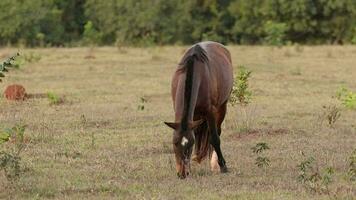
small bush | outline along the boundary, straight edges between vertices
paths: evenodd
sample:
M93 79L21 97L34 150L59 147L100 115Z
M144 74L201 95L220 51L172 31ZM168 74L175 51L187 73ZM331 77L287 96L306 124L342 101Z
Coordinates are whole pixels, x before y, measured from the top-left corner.
M264 39L265 43L266 44L276 46L281 46L285 44L284 38L285 39L286 32L288 29L287 25L284 23L279 23L271 21L267 21L267 22L264 27L264 31L266 35Z
M356 93L351 91L345 87L340 87L338 91L337 92L336 96L338 100L340 100L342 105L349 109L356 109Z
M332 179L334 172L334 168L332 167L326 167L321 170L319 168L316 164L315 162L315 158L313 157L308 157L308 158L302 161L297 167L299 171L298 180L298 182L302 183L307 190L320 194L330 194L329 186L331 182L332 184L333 179Z
M52 92L47 92L47 97L50 103L50 105L56 105L64 103L64 99L56 94Z
M84 26L83 39L85 44L88 44L92 46L99 44L101 37L100 33L96 30L92 22L93 21L88 21Z
M238 73L237 77L235 77L234 83L230 99L230 103L234 106L238 104L245 106L249 104L251 100L252 92L249 90L248 86L249 88L248 82L252 72L246 69L245 67L241 66L240 65L240 69Z
M1 147L0 156L0 170L3 171L8 181L12 182L16 181L20 177L21 169L21 159L20 155L25 145L24 141L25 125L20 125L15 126L0 133L0 149ZM9 145L5 145L6 142ZM11 143L8 142L11 141Z

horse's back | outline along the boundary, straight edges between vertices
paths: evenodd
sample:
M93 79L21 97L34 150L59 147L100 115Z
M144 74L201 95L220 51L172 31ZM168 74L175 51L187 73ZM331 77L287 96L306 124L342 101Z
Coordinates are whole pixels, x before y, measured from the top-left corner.
M227 101L230 95L232 89L233 83L233 69L231 61L231 57L230 53L225 46L221 44L216 42L207 41L205 42L198 43L207 53L209 61L207 66L209 70L209 80L207 80L210 84L212 95L212 99L214 104L220 105Z

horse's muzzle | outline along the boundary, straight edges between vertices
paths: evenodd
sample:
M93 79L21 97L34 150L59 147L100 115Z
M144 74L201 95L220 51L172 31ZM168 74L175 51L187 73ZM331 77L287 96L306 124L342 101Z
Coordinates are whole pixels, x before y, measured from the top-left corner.
M188 158L186 158L182 160L181 163L180 169L177 173L178 178L183 179L185 179L188 175L189 177L190 171L190 159Z

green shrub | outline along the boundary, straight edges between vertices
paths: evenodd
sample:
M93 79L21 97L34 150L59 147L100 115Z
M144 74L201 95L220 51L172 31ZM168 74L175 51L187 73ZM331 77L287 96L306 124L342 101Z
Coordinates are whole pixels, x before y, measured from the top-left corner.
M94 28L92 21L88 21L84 26L83 39L86 45L87 44L92 45L96 45L100 43L101 37L100 33Z
M63 103L64 103L64 99L53 92L47 92L47 97L50 103L50 105L57 105Z
M25 125L18 124L18 125L0 132L0 170L3 171L6 177L9 182L13 182L17 180L20 176L21 170L21 157L20 155L23 150L25 145L24 138L25 129ZM9 143L10 139L13 142Z
M234 82L234 83L230 98L230 103L234 106L238 104L245 106L249 104L251 100L252 93L249 89L248 86L249 88L248 82L252 72L246 69L245 67L241 66L240 65L240 70L238 71L238 75L235 77Z
M264 39L264 43L270 45L277 46L281 46L285 44L285 36L286 32L288 29L287 25L284 23L279 23L271 21L267 21L267 22L264 26L264 30L266 35Z
M356 109L356 93L351 91L345 87L340 87L336 95L337 99L341 101L342 105L349 109Z
M333 179L333 175L335 172L334 168L329 166L321 169L318 166L314 157L308 157L308 158L304 160L299 164L297 166L299 173L298 178L297 176L298 181L304 185L304 187L310 191L320 194L330 194L330 192L329 185L332 183Z

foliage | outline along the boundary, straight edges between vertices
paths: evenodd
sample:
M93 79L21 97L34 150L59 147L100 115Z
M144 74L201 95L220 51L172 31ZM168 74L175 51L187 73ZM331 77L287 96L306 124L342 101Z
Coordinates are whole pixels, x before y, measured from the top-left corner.
M298 181L304 185L304 187L313 192L321 194L328 194L330 193L329 189L328 185L329 186L333 179L332 178L335 171L333 167L326 167L321 170L318 167L315 163L315 158L313 157L309 157L304 160L298 165L297 164L298 171L299 169Z
M7 129L0 133L0 149L1 147L0 156L0 170L4 172L6 177L8 181L12 182L16 181L19 177L21 172L21 159L20 155L25 145L24 141L25 125L19 124L10 129ZM11 140L11 145L10 143Z
M266 44L276 46L282 46L285 42L285 34L287 30L287 27L285 23L279 23L271 21L267 21L267 22L264 26L264 30L266 34L264 40Z
M17 68L18 66L18 65L14 63L15 59L19 56L19 53L18 53L13 56L9 57L7 60L2 63L0 63L0 82L2 82L2 78L5 77L4 73L2 72L8 72L8 68L14 67Z
M89 21L85 24L84 28L83 37L85 43L88 44L92 45L97 44L100 42L100 37L101 37L98 31L93 27L93 23L90 21Z
M234 106L234 105L239 104L245 106L250 103L252 94L248 87L248 81L250 77L252 72L246 69L245 67L241 66L237 76L234 80L234 84L231 95L230 99L230 103Z
M64 102L64 99L58 95L53 92L47 92L47 97L50 102L50 105L56 105L60 104Z
M356 109L356 93L351 91L345 87L340 87L338 91L337 92L336 96L346 108L351 109Z
M270 149L267 143L261 142L259 143L257 143L256 146L252 147L252 152L259 156L257 156L255 164L260 168L265 168L269 166L270 165L270 161L268 157L264 156L260 156L263 152L269 149Z
M57 0L44 1L40 0L15 1L11 0L1 0L0 5L0 44L20 44L35 46L54 45L58 46L71 44L85 40L87 33L85 26L92 23L92 28L97 31L95 42L101 44L139 45L166 44L189 44L203 40L212 40L224 43L281 45L289 41L293 43L316 44L327 43L336 44L355 43L356 33L356 5L353 0L300 0L296 1L278 0L187 0L154 0L150 1L144 0L129 1L123 0L100 1L96 0L75 0L71 1Z

